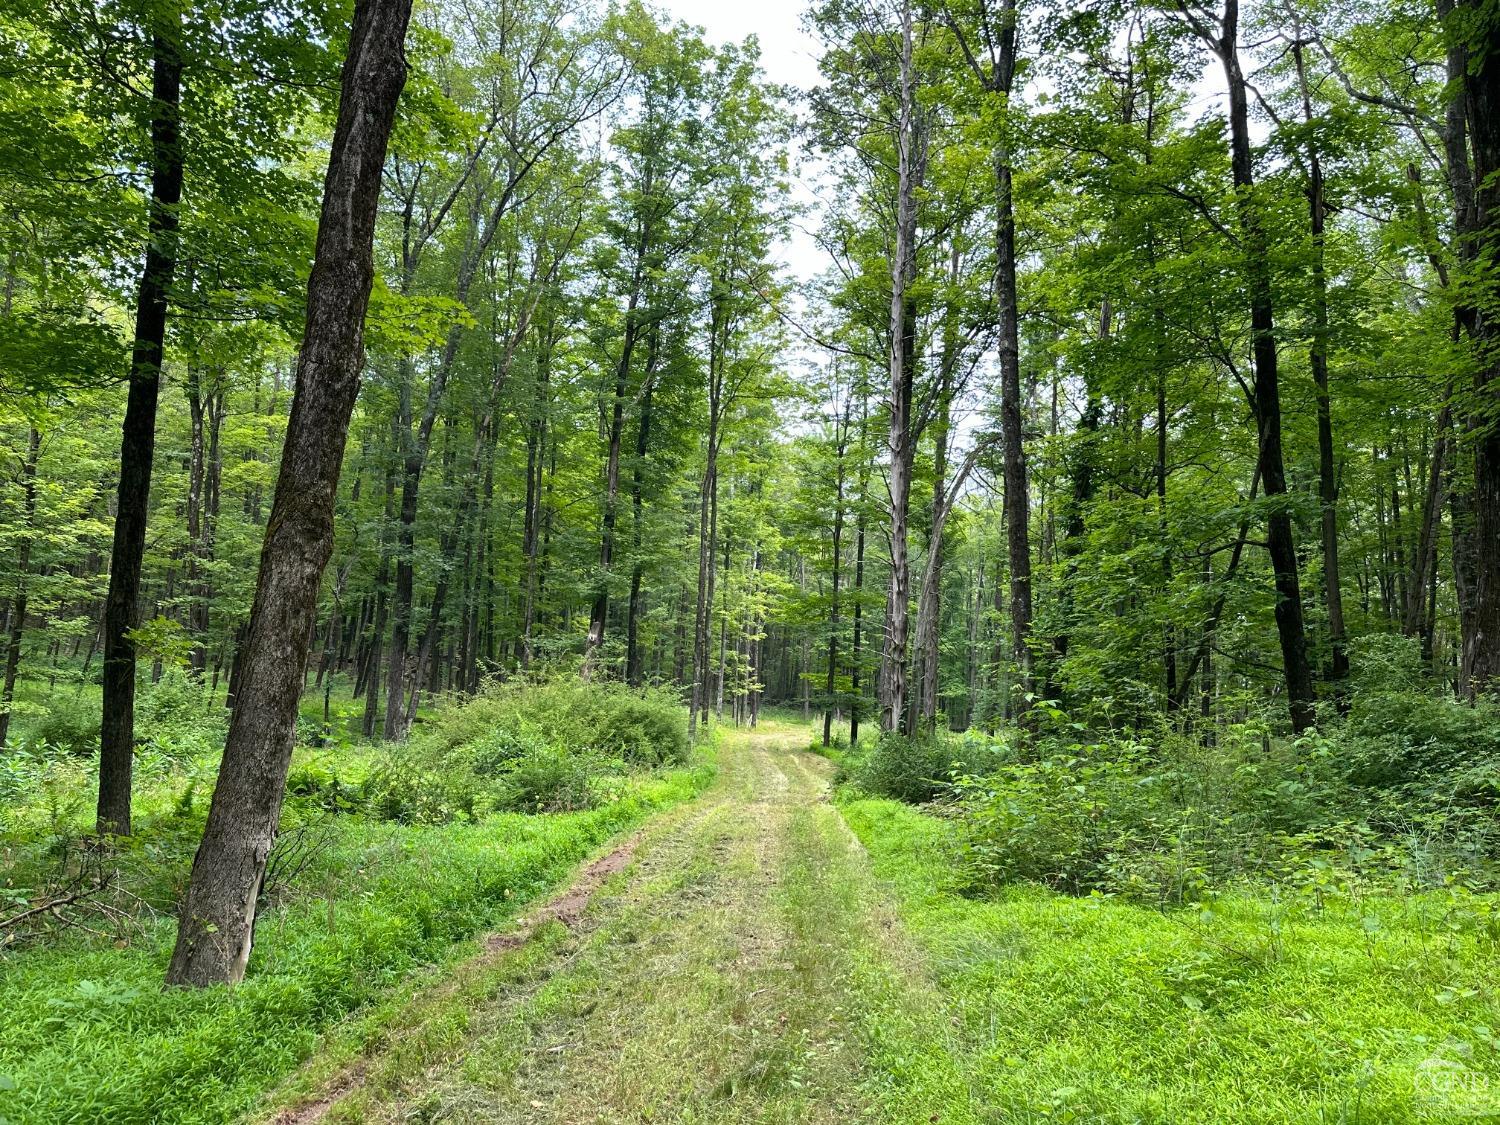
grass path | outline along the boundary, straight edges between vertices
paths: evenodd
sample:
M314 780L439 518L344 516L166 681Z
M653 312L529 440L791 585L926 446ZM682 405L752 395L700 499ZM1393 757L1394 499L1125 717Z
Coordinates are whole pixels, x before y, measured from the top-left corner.
M718 782L701 799L663 815L631 843L630 865L604 877L580 917L547 922L519 949L503 941L466 975L414 1001L379 1051L325 1080L323 1094L305 1098L303 1111L279 1120L490 1123L963 1121L973 1100L948 1048L951 1027L875 882L859 844L827 798L830 763L796 748L802 728L770 728L725 739Z

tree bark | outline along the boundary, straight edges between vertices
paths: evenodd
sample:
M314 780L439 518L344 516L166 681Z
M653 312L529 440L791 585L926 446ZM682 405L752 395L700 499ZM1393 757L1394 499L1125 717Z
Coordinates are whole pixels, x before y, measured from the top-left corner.
M34 424L29 428L27 447L21 466L22 500L22 529L18 541L15 571L16 586L9 612L9 626L3 680L0 690L0 751L4 748L8 735L29 601L28 585L37 505L37 471L40 449L40 433Z
M1167 513L1168 479L1168 428L1169 416L1166 392L1165 365L1158 371L1156 402L1156 455L1154 469L1159 533L1161 537L1163 590L1170 602L1173 571ZM1165 626L1163 636L1163 679L1168 712L1175 711L1178 697L1177 638L1170 619ZM1158 342L1162 330L1158 324Z
M960 359L956 304L949 298L944 311L941 348L933 420L933 491L925 568L918 598L918 612L915 632L914 685L908 707L908 729L913 732L934 730L938 708L942 579L945 559L942 531L948 514L947 472L956 368ZM956 241L950 250L948 285L955 290L960 282L960 255Z
M1003 508L1007 537L1007 556L1010 584L1011 656L1017 668L1019 696L1011 701L1011 714L1025 723L1034 689L1033 658L1030 639L1033 612L1029 534L1030 504L1021 401L1019 341L1019 309L1016 284L1016 235L1013 200L1013 177L1009 144L1001 143L994 156L996 199L996 265L995 286L999 332L998 344L1001 378L1001 425L1003 476ZM1017 41L1015 0L1002 0L998 50L992 74L992 90L1010 104L1016 64Z
M532 656L532 634L536 619L536 604L539 593L538 584L540 532L542 520L543 477L551 402L550 386L553 327L550 323L542 333L541 347L537 356L534 395L528 420L525 507L523 522L523 543L524 573L520 664L523 669L529 666Z
M704 472L699 497L698 556L693 649L693 680L690 691L689 734L695 738L700 719L707 716L709 637L714 590L718 507L718 456L723 434L726 384L725 376L729 314L722 291L716 286L710 309L708 372L709 411Z
M648 337L646 368L636 435L635 458L632 468L632 568L627 617L626 681L632 686L640 687L644 681L644 672L639 640L639 627L643 604L642 589L644 565L642 555L643 545L645 466L649 448L652 417L652 402L660 344L659 326L653 325Z
M912 17L909 3L902 8L899 118L896 138L898 175L894 248L891 261L889 434L888 439L891 566L886 635L881 662L881 725L884 730L900 730L906 722L906 708L910 582L907 526L913 458L911 412L915 374L916 308L908 290L915 277L916 191L923 175L913 61Z
M1410 637L1419 635L1424 626L1424 597L1437 568L1437 552L1444 500L1444 482L1448 457L1447 450L1452 427L1451 392L1447 392L1438 418L1428 472L1420 531L1408 587L1408 596L1403 615L1403 634Z
M850 719L850 747L858 744L860 723L863 704L861 676L863 655L863 639L862 624L867 518L865 508L865 481L862 473L861 482L860 510L856 520L855 568L853 594L851 662Z
M1272 504L1267 521L1267 543L1275 581L1275 614L1292 729L1299 734L1316 724L1315 693L1306 643L1294 533L1286 498L1288 492L1282 448L1279 376L1268 246L1255 191L1248 117L1248 88L1238 58L1239 0L1225 0L1219 36L1190 16L1199 35L1205 39L1221 61L1228 90L1231 172L1238 199L1238 215L1248 275L1254 375L1253 384L1261 480L1266 497Z
M1062 628L1054 639L1053 648L1057 662L1065 661L1070 649L1075 588L1077 584L1079 557L1085 549L1086 516L1096 492L1094 466L1102 414L1102 402L1097 390L1085 371L1085 405L1075 432L1069 467L1071 490L1067 508L1061 552L1064 562L1060 596ZM1098 337L1101 341L1108 340L1112 327L1113 310L1109 299L1101 303Z
M610 570L613 565L618 512L620 465L625 407L633 352L638 341L640 326L639 312L645 268L645 255L649 240L649 224L643 222L637 239L633 276L625 314L624 334L613 382L612 404L609 419L605 474L605 489L601 525L598 570L580 676L586 682L592 678L595 662L605 639L609 601Z
M837 678L840 618L840 588L842 572L842 546L845 512L846 455L853 396L851 392L846 399L842 417L835 419L835 454L836 458L835 503L832 538L831 591L825 689L825 704L822 739L824 748L831 745L833 720L837 705Z
M262 553L239 701L234 713L206 826L181 910L178 938L167 973L167 983L200 986L242 979L252 946L256 905L279 820L321 576L332 549L334 499L363 360L363 325L374 274L372 246L386 148L407 70L402 48L412 0L358 0L354 14L308 292L306 323L278 482Z
M1472 517L1474 574L1471 631L1463 643L1468 687L1472 693L1500 693L1500 549L1500 431L1495 404L1500 401L1500 317L1489 291L1500 265L1500 33L1490 0L1460 0L1447 28L1450 37L1462 37L1467 64L1463 69L1462 96L1472 156L1471 172L1474 191L1473 234L1463 239L1462 250L1471 267L1468 285L1481 291L1464 302L1470 308L1479 363L1475 376L1476 406L1469 421L1473 440L1473 486L1467 503Z
M168 297L177 263L178 206L182 196L184 173L180 129L182 62L180 55L181 10L175 3L167 6L152 34L153 71L151 113L152 181L147 244L138 289L126 408L123 424L117 503L109 582L104 615L100 774L96 826L101 834L129 835L131 828L131 795L134 737L136 646L130 634L137 624L155 440L156 418L168 312Z
M1308 141L1308 177L1307 188L1313 256L1312 273L1313 337L1310 350L1310 361L1316 390L1319 460L1320 527L1326 604L1329 621L1330 658L1326 678L1335 685L1347 677L1349 670L1346 629L1342 602L1337 519L1338 487L1334 453L1328 361L1329 320L1325 250L1326 203L1322 165L1316 143ZM1305 124L1313 126L1313 114L1300 28L1295 27L1293 48Z

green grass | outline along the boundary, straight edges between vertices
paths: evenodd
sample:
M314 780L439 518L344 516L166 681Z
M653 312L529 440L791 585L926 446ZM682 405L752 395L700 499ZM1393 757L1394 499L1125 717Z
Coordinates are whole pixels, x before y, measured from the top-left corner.
M1070 898L1033 886L1015 886L991 901L965 898L953 888L952 824L893 801L855 800L841 805L845 818L867 848L877 877L894 892L902 922L927 957L928 969L958 1025L984 1118L1012 1122L1417 1122L1500 1117L1500 928L1496 900L1455 891L1402 896L1273 895L1267 887L1223 894L1207 906L1166 913L1106 897Z
M331 817L328 842L285 900L262 918L247 980L234 990L162 991L160 985L175 928L170 918L160 918L123 949L88 937L69 938L7 954L0 977L0 1118L13 1122L222 1122L251 1110L263 1092L310 1055L321 1033L356 1009L386 997L416 969L448 956L455 942L494 926L563 880L575 865L613 836L704 788L713 770L704 761L694 767L632 779L618 799L589 811L541 816L498 814L475 824L409 827L352 817Z
M718 783L701 801L655 820L642 836L633 867L601 888L583 925L566 935L545 930L524 949L458 982L442 981L390 1022L396 1031L352 1068L358 1084L328 1113L329 1122L447 1121L489 1125L575 1121L755 1122L794 1125L926 1121L937 1106L948 1123L965 1120L946 1109L963 1098L964 1078L948 1068L946 1014L882 912L863 854L824 795L828 766L795 750L797 740L773 723L754 734L724 731ZM297 1096L343 1087L319 1054Z

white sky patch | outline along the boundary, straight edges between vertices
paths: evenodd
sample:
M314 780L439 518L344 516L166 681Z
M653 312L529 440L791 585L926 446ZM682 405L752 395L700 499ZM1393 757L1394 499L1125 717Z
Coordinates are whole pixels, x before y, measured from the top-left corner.
M803 28L803 19L808 7L807 0L660 0L672 17L703 28L710 43L741 42L753 34L759 41L762 70L769 81L805 90L822 81L816 64L823 50L820 42ZM777 252L791 279L804 284L823 271L828 261L807 230L816 225L816 214L804 214ZM794 173L792 189L793 202L811 209L817 201L812 184L818 169L805 152L794 152Z

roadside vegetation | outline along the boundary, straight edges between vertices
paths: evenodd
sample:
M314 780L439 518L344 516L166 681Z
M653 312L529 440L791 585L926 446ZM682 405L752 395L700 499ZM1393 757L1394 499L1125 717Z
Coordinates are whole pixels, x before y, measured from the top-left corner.
M887 734L830 751L839 763L842 806L963 1031L961 1042L985 1106L1002 1120L1151 1121L1433 1121L1500 1114L1500 997L1493 980L1500 957L1500 716L1491 705L1456 702L1441 684L1427 686L1395 642L1358 652L1345 714L1329 713L1317 732L1290 739L1254 717L1205 732L1161 726L1108 730L1042 702L1040 732L1028 741L974 732L909 739Z
M1500 1116L1500 72L1500 0L1214 0L1074 4L1056 0L799 0L800 14L741 40L743 7L668 0L0 0L0 1056L0 1124L226 1122L263 1109L268 1089L380 1055L395 1102L372 1080L369 1112L420 1120L818 1121L1395 1122ZM391 1047L381 1036L407 1018L425 1039Z
M278 842L260 898L257 941L245 983L230 991L161 990L161 974L175 930L174 908L185 882L212 788L223 704L180 677L168 677L145 694L135 836L107 851L92 838L91 745L85 726L48 714L15 732L20 745L3 758L4 925L0 936L0 1118L15 1122L218 1122L236 1118L308 1055L335 1022L419 981L422 968L461 957L469 938L495 928L563 879L585 858L653 812L692 797L712 776L711 757L690 752L682 707L653 693L571 683L496 686L467 705L438 708L404 747L300 745L295 755ZM67 728L78 741L49 744L45 735ZM54 905L22 919L38 902Z

